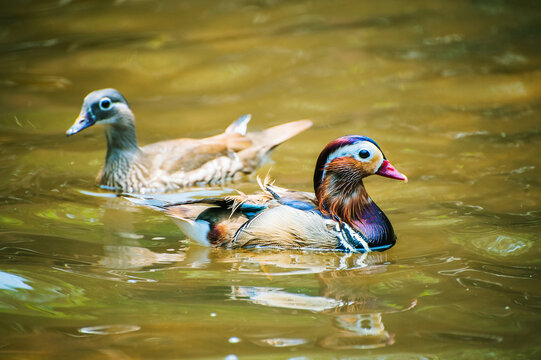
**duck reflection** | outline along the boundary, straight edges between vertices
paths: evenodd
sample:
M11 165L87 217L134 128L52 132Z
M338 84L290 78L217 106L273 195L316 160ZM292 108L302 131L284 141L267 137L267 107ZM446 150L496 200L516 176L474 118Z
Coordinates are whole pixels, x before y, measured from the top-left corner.
M344 300L331 298L323 296L311 296L303 294L296 294L273 288L232 286L231 299L236 300L245 300L257 304L267 306L301 310L306 310L328 314L337 332L321 338L317 340L317 344L325 348L338 349L368 349L382 347L390 345L394 342L393 336L385 329L382 319L382 313L375 312L371 313L368 309L362 313L340 312L354 304Z
M405 304L402 296L395 299L391 293L379 296L370 291L371 281L363 281L367 276L377 274L379 278L387 270L385 265L375 265L346 271L331 271L319 274L321 292L326 298L340 299L343 305L339 307L325 310L324 313L329 315L338 331L334 333L319 339L318 344L323 347L335 349L367 349L383 347L394 343L394 335L385 330L383 322L383 314L406 311L412 309L417 303L417 299L407 300Z
M233 286L232 286L231 295L231 299L236 300L246 300L256 304L267 306L310 311L321 312L328 309L332 309L341 306L341 302L334 299L318 296L311 296L303 294L298 294L290 293L280 289L268 287Z
M210 253L213 261L225 263L231 263L232 270L246 272L251 272L260 274L262 270L266 276L270 278L281 276L286 276L308 274L318 274L329 271L342 270L349 270L365 268L367 272L379 271L371 265L384 264L387 260L387 253L381 253L355 254L354 253L305 251L298 250L272 249L263 249L240 250L242 249L233 250L211 249Z
M98 262L99 265L109 269L135 269L142 268L158 264L170 263L183 261L186 257L185 253L163 253L155 252L145 247L139 245L144 236L136 233L134 229L134 224L133 213L138 209L135 207L129 207L124 199L117 197L113 198L108 198L104 206L105 211L102 219L105 227L104 238L106 244L103 248L104 253Z
M181 253L162 253L154 252L144 247L115 245L108 245L104 247L104 255L98 263L103 266L109 269L121 269L125 270L142 268L156 264L178 262L185 260L185 254Z
M319 284L319 293L315 295L293 292L280 288L274 287L232 286L230 296L232 300L248 301L259 305L289 309L311 311L328 316L335 330L330 334L319 336L316 341L319 346L331 349L370 349L388 346L394 343L394 335L386 330L383 322L384 314L400 311L408 311L416 305L416 300L411 300L402 305L396 305L397 300L384 296L377 296L370 292L370 284L362 280L369 275L386 272L386 254L367 254L355 259L350 256L345 262L353 266L344 270L339 267L344 264L345 258L335 258L335 270L321 271L322 264L316 261L314 266L320 271L316 273ZM293 265L297 267L308 266L308 262L302 264L297 261ZM306 257L306 261L317 259L317 254ZM327 255L326 268L331 266ZM273 276L278 273L271 273L266 276ZM281 339L280 344L289 339ZM359 261L364 262L361 267ZM257 340L258 344L263 340Z
M137 197L128 202L124 197L109 193L79 191L84 195L103 199L102 207L104 211L101 217L104 226L103 243L103 254L96 263L106 268L116 270L130 270L143 268L160 264L180 263L184 266L199 268L205 267L210 262L209 253L209 248L194 246L187 251L181 245L181 249L167 249L172 253L157 252L141 245L144 240L148 241L148 237L137 232L134 226L137 222L136 213L140 214L141 208L137 203ZM222 188L187 191L183 193L160 194L154 195L155 201L184 201L201 196L219 196L232 193L232 189ZM152 238L158 240L163 240L166 238ZM178 247L177 242L174 247Z
M361 314L337 315L334 319L335 327L339 330L338 333L327 336L319 340L318 344L322 347L336 349L369 349L382 347L390 345L394 342L394 336L388 333L385 329L382 321L382 317L381 313L373 313L369 314Z

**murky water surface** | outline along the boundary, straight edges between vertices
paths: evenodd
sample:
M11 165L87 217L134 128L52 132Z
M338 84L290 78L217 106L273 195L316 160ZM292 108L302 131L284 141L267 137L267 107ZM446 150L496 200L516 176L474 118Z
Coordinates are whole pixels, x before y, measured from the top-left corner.
M24 1L2 2L0 33L0 358L5 359L384 359L532 359L541 357L540 213L541 77L541 10L538 2L493 0L459 1L121 1ZM191 244L171 221L160 214L111 196L93 186L105 154L103 129L91 128L67 140L64 133L78 114L83 97L92 90L111 86L123 91L137 117L138 135L142 144L180 136L200 137L218 133L242 113L253 113L251 129L311 117L316 126L275 150L271 174L280 186L310 191L313 167L319 151L330 139L355 132L376 139L395 166L410 177L408 185L378 177L365 181L369 192L391 219L398 235L398 244L388 252L366 255L287 251L234 251L207 249ZM253 179L213 190L223 194L234 188L250 193L258 188Z

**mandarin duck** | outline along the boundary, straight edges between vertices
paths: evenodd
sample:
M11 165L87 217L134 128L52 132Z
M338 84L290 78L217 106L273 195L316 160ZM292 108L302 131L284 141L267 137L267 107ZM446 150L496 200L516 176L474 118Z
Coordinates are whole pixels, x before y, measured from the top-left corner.
M199 199L172 203L148 197L138 197L134 202L161 210L173 218L185 235L202 245L227 248L273 247L295 249L317 249L356 252L383 251L393 246L396 240L392 225L387 217L368 195L363 183L365 177L375 174L407 182L407 177L395 169L386 158L377 143L365 136L351 135L332 140L323 150L317 160L313 179L315 193L292 191L275 186L267 180L260 182L263 193L255 195L240 195Z
M313 123L308 120L295 121L272 127L259 132L247 132L247 124L252 116L246 114L232 123L222 134L202 139L183 138L159 142L139 147L136 137L134 116L122 94L113 88L94 91L85 97L79 116L65 134L69 137L95 124L104 124L107 143L107 151L104 164L97 178L97 182L102 188L126 193L140 193L163 192L194 185L215 184L234 179L253 172L268 159L268 155L276 146L310 127Z

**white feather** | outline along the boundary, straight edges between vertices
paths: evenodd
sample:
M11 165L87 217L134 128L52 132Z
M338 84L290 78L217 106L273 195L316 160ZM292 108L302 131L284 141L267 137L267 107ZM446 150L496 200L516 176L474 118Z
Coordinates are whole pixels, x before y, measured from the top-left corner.
M211 246L207 236L210 230L210 227L208 222L201 220L179 219L174 219L175 222L183 232L186 236L195 241L200 245L208 247Z

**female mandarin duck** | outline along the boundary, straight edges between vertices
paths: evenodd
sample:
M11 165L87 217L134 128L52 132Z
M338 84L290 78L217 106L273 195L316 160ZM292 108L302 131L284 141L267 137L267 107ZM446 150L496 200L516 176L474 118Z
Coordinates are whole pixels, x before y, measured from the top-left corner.
M136 202L158 208L177 220L178 225L186 235L203 245L230 248L269 247L335 250L351 252L383 251L393 246L396 238L390 221L369 196L363 184L363 178L374 174L405 181L406 177L394 168L385 157L379 146L371 139L363 136L351 135L335 139L324 148L317 161L314 176L314 193L298 192L276 187L266 181L262 184L263 194L201 199L175 204L164 204L148 198Z
M313 123L308 120L295 121L273 127L257 133L245 132L250 118L249 114L242 116L228 127L224 133L204 139L179 139L159 142L142 147L138 146L135 129L135 120L126 100L116 89L104 89L95 91L86 96L79 116L67 132L68 137L96 124L104 124L107 143L107 151L104 165L97 178L97 182L103 188L116 191L145 193L166 191L199 184L214 184L239 177L252 172L266 160L269 153L279 144L310 127Z

